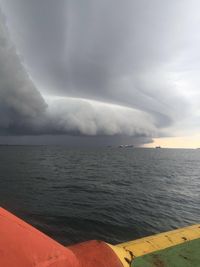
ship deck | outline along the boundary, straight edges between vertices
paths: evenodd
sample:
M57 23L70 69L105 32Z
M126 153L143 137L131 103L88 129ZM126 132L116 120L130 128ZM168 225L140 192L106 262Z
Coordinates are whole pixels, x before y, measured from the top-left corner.
M200 266L200 238L195 240L194 240L172 247L159 251L152 253L139 257L132 261L131 266L132 267L186 267L195 267Z

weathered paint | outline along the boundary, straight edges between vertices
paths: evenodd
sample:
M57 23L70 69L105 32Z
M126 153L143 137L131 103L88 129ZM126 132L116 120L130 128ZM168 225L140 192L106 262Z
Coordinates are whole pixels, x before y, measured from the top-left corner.
M168 232L152 236L129 242L124 243L114 246L101 241L90 241L71 246L66 248L45 235L15 216L0 207L0 266L5 267L11 267L15 266L26 267L108 267L127 267L134 266L139 263L138 267L146 260L148 264L155 264L155 257L162 257L162 263L166 261L167 257L171 257L171 262L177 258L177 253L182 253L181 244L186 245L184 252L189 249L188 245L190 244L190 254L194 259L193 263L198 262L199 265L181 265L182 266L200 266L200 259L195 254L199 245L198 241L200 237L200 225L196 225ZM166 265L161 265L161 259L157 260L157 266L163 267ZM188 253L185 257L179 259L179 262L186 260L186 256L189 260ZM168 250L168 248L174 248L174 250ZM149 258L145 258L147 254L149 255ZM180 265L169 265L176 267ZM143 265L146 267L153 265Z
M115 253L120 260L123 266L123 267L127 267L130 266L131 263L133 258L132 252L127 250L122 247L117 246L109 244L108 244L110 247Z
M179 245L175 246L159 251L139 257L138 257L134 259L136 260L132 261L131 267L185 267L199 267L200 265L200 239L194 239L196 240L189 241Z
M0 266L3 267L45 267L49 266L54 267L64 267L68 266L79 267L79 263L76 257L72 251L66 248L61 245L40 232L20 219L5 210L0 207Z
M91 241L82 243L66 248L45 235L15 216L0 207L0 267L73 267L123 267L120 260L109 246L105 242L97 241Z
M120 259L124 267L126 267L130 266L130 262L137 257L147 254L170 247L178 245L188 241L200 238L200 224L196 225L195 225L175 230L155 235L143 238L133 241L123 243L116 246L111 246L112 248Z
M113 251L106 243L101 241L93 240L94 241L89 241L77 244L73 246L68 247L69 249L73 251L79 261L81 267L123 267L123 266L120 260Z

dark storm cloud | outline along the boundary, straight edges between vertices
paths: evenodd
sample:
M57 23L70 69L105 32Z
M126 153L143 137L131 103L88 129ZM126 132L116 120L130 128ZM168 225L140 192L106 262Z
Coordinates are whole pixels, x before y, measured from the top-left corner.
M174 94L174 84L169 82L170 78L170 70L166 70L166 65L178 54L181 47L181 37L175 35L178 28L176 24L177 10L182 17L183 1L181 6L180 1L149 1L143 0L139 1L125 0L127 1L111 0L95 1L91 0L81 1L58 1L48 0L36 1L17 0L5 4L18 15L13 14L13 22L20 31L21 41L18 33L19 47L30 66L33 76L43 85L43 89L48 93L93 99L135 107L153 114L157 120L157 126L169 126L179 111L171 112L175 105L185 106L184 100Z
M7 17L7 24L13 40L31 75L37 88L29 90L35 92L40 91L44 98L37 102L42 110L40 118L28 120L27 129L31 129L39 133L63 133L96 135L100 134L111 135L119 134L152 136L166 133L170 134L170 127L176 132L176 124L184 128L188 121L193 120L192 114L199 114L199 75L199 60L200 56L198 46L200 41L197 36L199 19L198 10L199 5L197 0L188 1L132 0L121 1L117 0L87 0L83 1L77 0L9 0L1 0L2 7ZM56 98L52 102L53 96L61 96ZM44 108L45 101L49 106Z
M1 135L6 135L55 134L90 135L92 136L99 135L116 135L139 136L151 136L155 130L153 123L153 119L147 114L141 111L124 107L83 99L46 97L45 100L36 88L26 70L9 37L4 18L0 14L0 62L3 62L0 66L0 113L1 117L0 124L0 131Z
M147 143L151 143L152 139L148 137L139 137L115 136L80 136L58 135L60 136L54 135L50 135L26 136L22 136L18 135L20 136L1 136L0 138L1 144L8 145L6 144L15 145L51 145L65 145L68 147L73 147L71 148L80 147L85 147L118 146L121 144L129 144L137 146Z
M139 136L151 136L156 135L156 129L154 125L154 120L146 113L135 109L118 106L90 100L73 98L45 98L49 106L47 110L47 115L50 119L50 126L55 132L59 133L70 132L76 134L80 133L84 135L92 135L90 136L99 135L116 135Z
M39 92L37 90L25 70L23 65L18 56L14 47L10 41L7 30L4 25L4 19L1 13L0 14L0 77L0 129L2 129L2 132L7 131L7 129L22 127L23 128L27 121L34 119L43 113L45 109L45 103Z

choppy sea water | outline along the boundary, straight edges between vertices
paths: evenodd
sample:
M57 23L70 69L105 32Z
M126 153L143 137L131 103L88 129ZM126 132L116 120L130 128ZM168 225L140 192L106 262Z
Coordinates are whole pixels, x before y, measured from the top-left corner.
M70 149L66 147L46 146L0 146L0 205L6 208L65 245L92 239L99 239L113 243L117 243L160 232L200 222L200 150L166 149L144 149L140 148L128 149L111 148L97 149Z

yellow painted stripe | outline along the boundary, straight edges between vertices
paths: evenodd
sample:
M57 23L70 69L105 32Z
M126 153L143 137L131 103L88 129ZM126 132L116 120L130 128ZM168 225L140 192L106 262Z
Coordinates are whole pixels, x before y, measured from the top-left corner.
M132 261L132 257L129 251L125 251L127 250L122 247L116 246L110 244L106 244L111 247L111 248L115 253L120 260L123 266L126 267L130 267L131 261Z
M185 242L199 238L200 238L200 224L196 225L195 225L175 230L147 237L132 241L123 243L115 246L109 245L117 255L118 257L121 261L124 267L126 267L130 266L130 263L134 258L160 250L174 246Z

